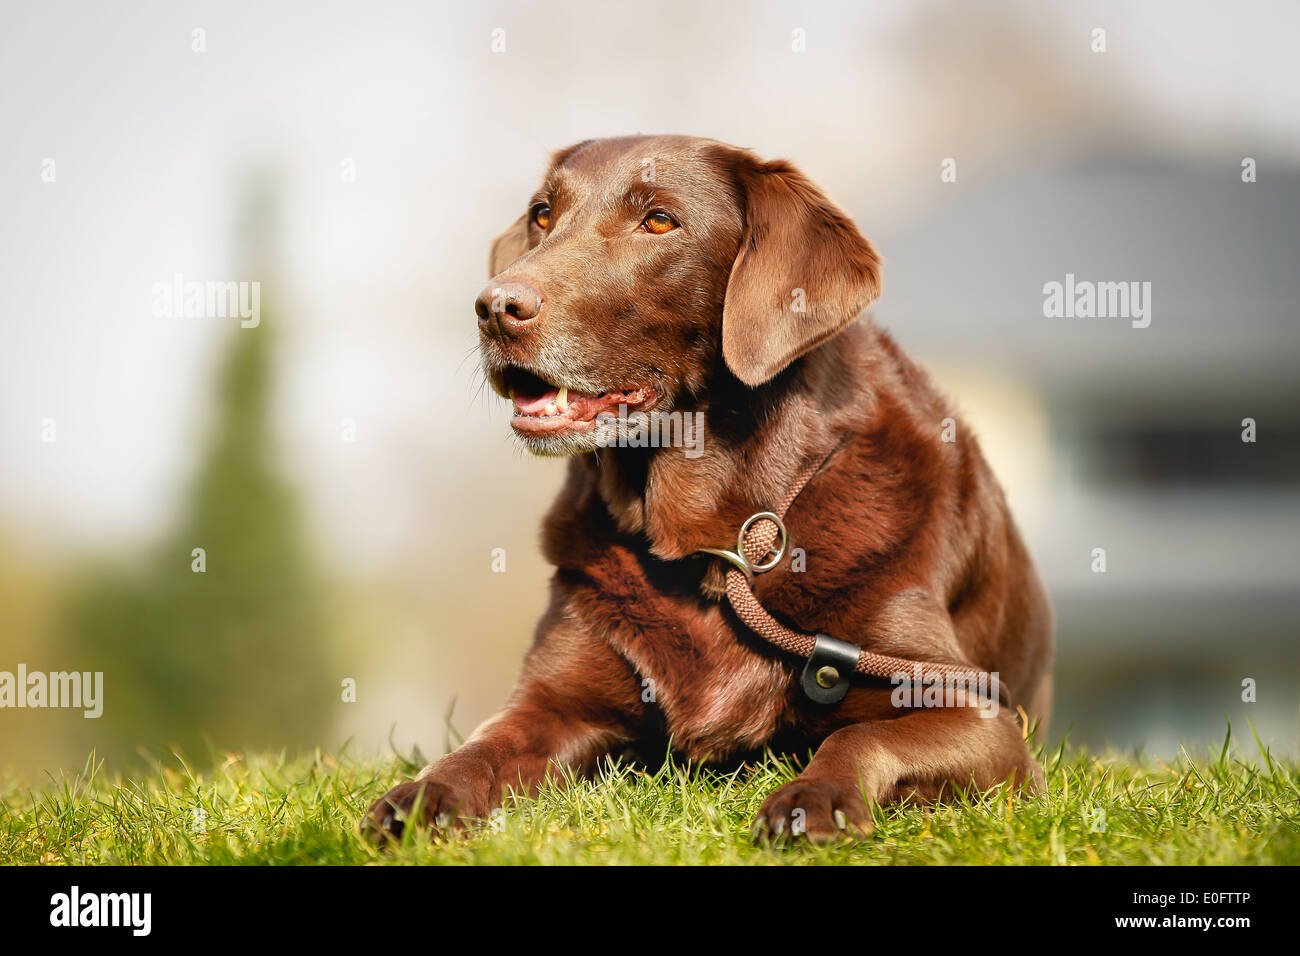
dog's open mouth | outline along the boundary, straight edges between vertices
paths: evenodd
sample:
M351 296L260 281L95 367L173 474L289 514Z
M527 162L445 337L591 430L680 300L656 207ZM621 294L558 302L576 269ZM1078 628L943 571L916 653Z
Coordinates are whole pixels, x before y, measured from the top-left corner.
M511 365L497 373L497 387L513 401L514 414L511 424L521 434L540 435L564 432L586 432L595 427L598 416L604 413L618 415L623 407L627 413L649 410L656 402L657 394L653 388L645 386L606 390L596 394L586 393L548 382L522 367Z

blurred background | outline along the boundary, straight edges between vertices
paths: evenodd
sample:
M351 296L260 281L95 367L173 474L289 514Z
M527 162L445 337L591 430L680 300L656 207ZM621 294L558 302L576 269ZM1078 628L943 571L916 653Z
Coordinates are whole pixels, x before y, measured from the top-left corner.
M0 774L33 781L82 764L92 747L116 770L178 746L200 763L227 748L422 749L435 755L499 706L512 683L546 596L537 525L562 476L562 463L527 458L511 441L504 404L479 388L472 300L484 281L488 241L522 211L552 149L589 137L648 131L705 135L794 160L852 214L886 259L884 294L873 315L935 374L977 431L1042 571L1058 612L1057 706L1051 738L1162 755L1222 742L1226 723L1292 755L1300 738L1300 268L1300 8L1290 3L717 3L567 4L5 3L0 16L0 671L104 671L104 713L0 709ZM1151 282L1151 320L1045 318L1043 286L1070 273L1087 280ZM261 323L155 315L155 284L185 281L260 282ZM1257 422L1257 441L1242 442L1244 418Z

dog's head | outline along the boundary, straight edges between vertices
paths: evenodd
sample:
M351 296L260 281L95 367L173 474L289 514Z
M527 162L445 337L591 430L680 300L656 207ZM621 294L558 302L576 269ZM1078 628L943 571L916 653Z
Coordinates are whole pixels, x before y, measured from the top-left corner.
M493 389L514 401L513 429L538 454L568 454L610 444L626 413L664 411L693 403L725 369L747 386L760 387L796 359L851 323L879 293L878 256L852 223L818 188L785 161L764 162L749 152L714 141L675 136L641 137L586 141L556 153L526 212L492 243L489 266L493 278L476 299L484 369Z

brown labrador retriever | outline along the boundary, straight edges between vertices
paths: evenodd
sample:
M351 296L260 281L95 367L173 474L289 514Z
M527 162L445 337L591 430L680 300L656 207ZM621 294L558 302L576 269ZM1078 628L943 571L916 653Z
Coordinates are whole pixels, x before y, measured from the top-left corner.
M1031 719L1045 721L1050 701L1052 622L1048 601L995 480L968 430L942 435L957 414L921 370L861 313L880 294L879 258L848 217L793 166L714 141L675 135L586 141L557 153L528 210L491 245L489 284L476 301L484 369L493 389L514 401L513 431L538 455L569 455L567 483L543 523L543 551L555 568L549 604L510 699L460 747L374 803L364 824L372 835L398 834L414 812L432 829L490 814L508 790L533 791L554 764L589 772L611 753L678 754L693 761L734 762L771 750L813 756L800 776L771 794L759 812L758 829L822 839L870 829L870 806L911 796L932 800L953 784L985 789L1007 780L1037 788L1043 779L1011 708L901 704L890 681L858 679L838 705L814 704L799 689L802 661L775 649L744 626L724 597L725 561L700 549L731 547L742 521L782 499L807 463L826 460L786 515L794 559L752 579L758 602L789 626L915 660L970 665L996 673ZM636 441L638 423L675 414L688 425L676 445Z

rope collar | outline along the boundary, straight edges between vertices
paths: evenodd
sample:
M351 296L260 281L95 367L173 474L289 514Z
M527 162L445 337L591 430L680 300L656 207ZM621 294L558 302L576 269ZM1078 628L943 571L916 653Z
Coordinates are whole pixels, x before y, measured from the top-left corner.
M802 469L780 503L773 510L756 512L741 525L735 550L703 548L697 552L719 557L731 564L726 573L726 593L731 606L743 623L759 636L784 651L807 659L801 678L801 686L806 696L817 704L837 704L847 693L852 673L886 680L901 674L914 684L934 682L965 687L969 693L987 698L1002 697L1009 703L1009 693L996 677L978 669L934 662L925 662L871 652L855 644L825 635L801 633L778 622L758 601L751 586L754 575L772 570L785 558L789 537L783 518L794 501L839 447L821 459Z

